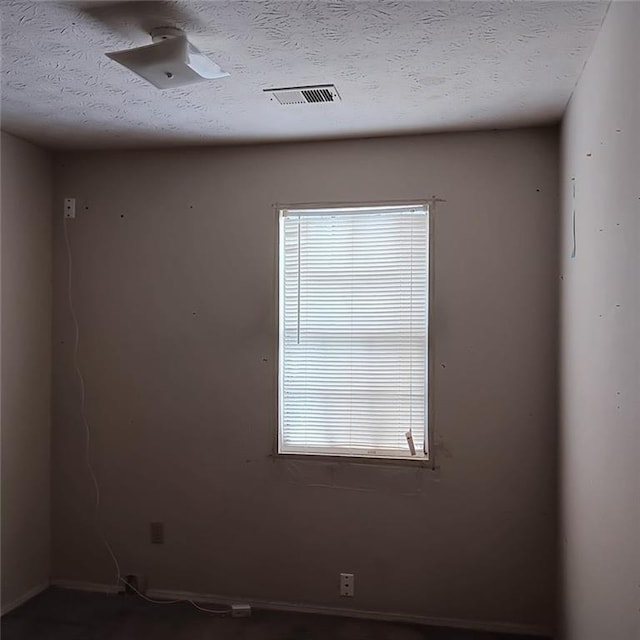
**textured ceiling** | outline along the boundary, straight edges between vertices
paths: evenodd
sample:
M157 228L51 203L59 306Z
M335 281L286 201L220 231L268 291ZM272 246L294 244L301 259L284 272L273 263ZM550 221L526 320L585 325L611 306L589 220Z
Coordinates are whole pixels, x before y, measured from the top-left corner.
M509 127L553 121L561 115L595 39L609 3L601 1L418 2L364 1L216 1L32 2L1 0L2 36L2 126L6 130L49 147L123 147L351 137L490 127ZM159 91L104 56L106 52L150 43L149 29L167 25L180 27L231 76L181 89ZM269 100L265 87L335 83L343 99L339 104L281 106Z

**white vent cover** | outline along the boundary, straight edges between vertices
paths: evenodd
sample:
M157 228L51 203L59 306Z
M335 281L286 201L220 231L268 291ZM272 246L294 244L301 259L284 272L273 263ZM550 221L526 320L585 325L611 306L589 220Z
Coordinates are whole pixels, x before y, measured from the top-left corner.
M271 95L282 105L326 103L337 102L341 100L339 93L334 85L321 85L267 89L263 90Z

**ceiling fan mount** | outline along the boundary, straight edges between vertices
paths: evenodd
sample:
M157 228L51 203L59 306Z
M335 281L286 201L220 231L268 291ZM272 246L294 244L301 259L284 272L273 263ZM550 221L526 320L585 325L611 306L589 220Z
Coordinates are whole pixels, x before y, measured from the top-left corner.
M184 32L177 27L154 27L150 33L153 44L106 54L109 58L124 66L159 89L170 89L205 81L230 76L191 43Z

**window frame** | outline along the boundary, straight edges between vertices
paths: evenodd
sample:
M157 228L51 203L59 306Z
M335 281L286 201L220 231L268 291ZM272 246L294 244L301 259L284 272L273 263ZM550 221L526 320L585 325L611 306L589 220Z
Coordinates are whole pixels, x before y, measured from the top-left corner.
M434 441L434 382L433 309L435 274L434 269L434 235L435 229L434 208L435 198L428 199L361 202L298 203L280 203L274 204L275 237L274 282L276 344L275 345L275 407L273 431L273 458L283 460L305 460L309 461L342 462L356 464L393 465L435 468ZM427 301L427 356L426 361L427 409L425 419L425 455L418 457L395 457L366 455L346 455L325 453L280 452L280 428L281 394L282 386L280 360L282 345L282 335L280 323L281 313L281 293L283 273L281 266L281 245L280 222L283 212L300 209L308 210L390 207L394 206L420 206L426 209L428 234L427 241L428 256Z

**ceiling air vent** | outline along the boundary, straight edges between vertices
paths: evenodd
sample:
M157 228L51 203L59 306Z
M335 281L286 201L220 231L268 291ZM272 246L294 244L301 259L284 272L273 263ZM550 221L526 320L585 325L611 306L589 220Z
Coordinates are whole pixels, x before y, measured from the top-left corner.
M320 103L326 103L337 102L341 100L340 96L334 85L318 85L314 86L309 86L265 89L264 91L271 94L282 105Z

